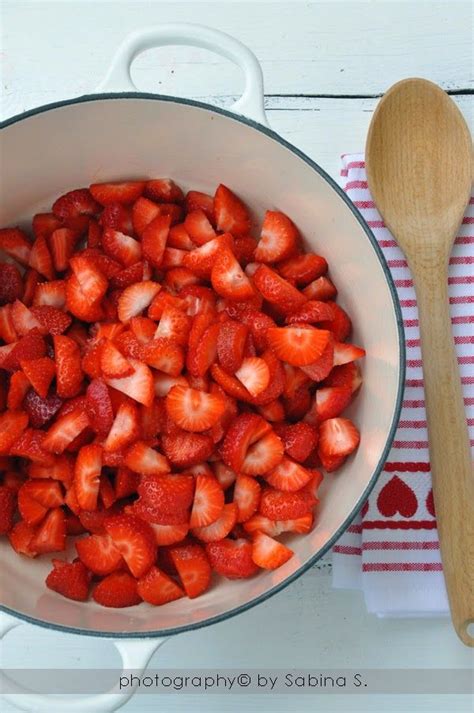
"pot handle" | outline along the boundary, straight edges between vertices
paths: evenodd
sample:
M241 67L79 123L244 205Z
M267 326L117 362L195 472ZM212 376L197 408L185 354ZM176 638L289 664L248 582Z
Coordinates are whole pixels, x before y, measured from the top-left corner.
M132 686L124 691L120 691L118 682L110 691L89 696L80 696L76 697L70 694L64 696L41 694L29 691L8 677L4 672L0 669L0 687L1 697L20 710L29 711L36 713L63 713L67 710L79 713L104 713L117 710L127 702L135 692L136 687ZM133 671L134 675L140 677L146 669L149 661L157 649L168 639L165 638L144 639L111 639L122 659L122 671ZM0 610L0 640L10 630L25 623Z
M268 126L264 106L263 76L261 67L255 55L243 44L235 38L219 30L193 23L171 23L136 31L126 37L115 54L105 78L97 88L95 92L111 92L138 91L131 78L130 69L132 62L141 52L154 47L170 45L188 45L210 50L234 62L243 71L245 78L244 94L231 107L232 111Z

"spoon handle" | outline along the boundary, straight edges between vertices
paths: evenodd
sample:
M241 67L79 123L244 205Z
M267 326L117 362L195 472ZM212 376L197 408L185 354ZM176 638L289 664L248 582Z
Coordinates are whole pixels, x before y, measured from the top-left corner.
M429 447L435 507L443 567L453 624L460 639L468 646L474 646L474 525L474 473L459 371L452 333L447 284L447 270L413 269L418 304L423 362L424 385L429 437Z

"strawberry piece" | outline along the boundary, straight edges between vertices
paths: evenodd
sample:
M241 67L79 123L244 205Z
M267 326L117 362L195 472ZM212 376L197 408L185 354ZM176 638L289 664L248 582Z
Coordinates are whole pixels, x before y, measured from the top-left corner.
M31 308L31 312L41 325L42 330L52 335L58 335L63 333L71 326L72 318L63 311L52 306L46 305L42 305L40 306L34 306Z
M255 513L259 506L261 491L261 487L256 479L247 475L241 474L237 476L235 484L233 498L237 508L237 522L241 523L246 521Z
M276 489L278 490L291 492L298 491L310 481L312 476L311 472L299 464L284 456L279 464L265 476L266 481Z
M39 274L33 269L30 268L25 271L23 278L23 295L22 300L25 305L29 307L32 305L33 300L34 296L39 280Z
M178 385L188 386L189 385L186 377L182 376L173 377L167 374L163 373L155 373L154 375L155 395L160 398L166 396L169 392L173 386Z
M278 358L294 366L302 366L311 364L317 360L323 354L324 350L328 343L330 336L328 331L312 328L308 325L297 325L281 328L275 327L267 329L267 338L271 347Z
M223 491L218 482L214 476L198 475L196 479L196 484L193 505L191 513L190 524L190 528L198 528L206 526L216 521L223 511L224 503L224 496Z
M123 562L122 556L119 550L117 549L109 535L99 535L95 534L81 539L75 542L75 546L80 559L91 572L100 576L105 576L119 569Z
M37 285L34 293L33 304L35 307L45 305L54 307L58 309L63 309L66 305L66 283L62 280L55 280L55 281L40 283Z
M194 599L208 589L211 579L211 568L205 550L198 544L186 544L172 547L170 550L170 557L176 569L187 596Z
M248 331L247 327L243 324L233 320L226 320L220 325L217 343L217 354L219 361L223 368L231 373L235 373L242 363L247 339Z
M271 422L279 422L285 419L285 411L283 405L279 399L276 399L265 405L256 407L259 413L265 420Z
M303 463L310 455L316 446L318 441L318 431L308 423L302 422L294 424L278 424L274 427L276 432L283 442L285 453L291 458L299 463Z
M67 336L61 335L55 335L53 338L56 367L56 375L57 393L60 398L70 398L76 396L79 392L82 386L83 374L81 364L81 357L79 348L76 342Z
M106 435L111 430L114 419L112 405L108 389L103 380L99 379L93 379L87 387L86 396L86 410L90 425L98 435Z
M46 466L51 466L54 462L52 455L43 448L45 434L42 430L26 429L12 445L10 449L10 455L17 457L27 458L36 463Z
M29 544L32 550L39 554L63 551L66 546L66 517L64 512L60 507L50 510L36 532Z
M104 229L109 228L117 230L126 234L130 234L133 230L131 215L131 209L118 202L113 202L106 205L99 219L100 224Z
M163 513L171 513L174 511L186 511L191 505L193 501L195 484L193 476L188 474L168 475L161 474L157 475L142 475L138 488L138 493L140 496L140 503L146 507L152 508Z
M292 281L298 286L304 286L320 277L326 273L328 268L328 264L324 258L318 255L310 253L298 255L291 258L280 264L278 268L281 276L287 280ZM314 299L320 299L315 297Z
M138 474L134 473L125 467L119 467L115 475L115 481L114 486L116 499L121 499L136 494L140 479Z
M214 313L216 304L215 293L209 288L204 287L200 285L189 285L180 291L179 297L184 300L185 304L184 309L189 316L194 316L200 313L209 312Z
M119 407L112 425L104 445L104 451L117 451L124 448L137 439L140 432L138 418L138 407L131 401L124 401Z
M206 214L210 221L214 224L214 200L212 196L198 191L190 190L185 197L185 208L188 213L200 209Z
M271 431L272 430L269 424L256 414L250 413L242 413L233 421L228 430L221 449L222 458L225 463L236 472L241 472L249 447Z
M237 476L235 472L224 463L221 461L216 461L212 463L213 467L213 471L215 476L223 490L225 490L231 486L236 480Z
M250 394L240 381L233 376L229 374L217 364L213 364L211 368L211 373L213 378L222 388L227 394L233 398L247 402L252 402L252 397Z
M148 366L135 359L130 358L129 361L134 370L133 374L119 379L111 378L104 379L107 384L130 397L139 403L148 406L152 403L154 395L154 387L152 374Z
M11 376L9 385L6 406L11 411L15 411L21 408L23 400L30 389L30 382L26 375L21 371L16 371Z
M362 382L359 367L353 362L351 362L340 366L334 367L324 382L324 386L348 386L353 394L358 390Z
M179 293L184 288L190 285L196 285L200 284L200 278L196 276L193 272L185 267L174 267L167 271L163 283L167 287L174 293ZM183 265L186 259L186 255L183 259Z
M242 324L246 325L250 331L257 351L261 352L268 348L268 343L266 335L268 328L276 326L275 322L268 315L256 310L247 307L245 310L240 313L239 318Z
M8 533L8 538L12 547L18 554L22 554L33 559L37 554L30 546L31 541L35 533L35 529L36 528L21 520L16 523Z
M249 235L235 238L234 243L234 249L233 251L237 259L243 267L254 260L254 255L257 245L257 241Z
M144 195L152 200L155 200L162 203L180 203L184 201L184 195L181 189L172 179L166 178L148 180L145 185Z
M337 295L337 289L327 276L320 276L304 288L303 292L310 300L329 301L334 299Z
M300 369L285 363L283 364L285 375L285 382L284 395L289 397L295 394L295 392L303 386L309 386L310 381L307 375Z
M237 236L245 235L249 233L250 229L250 217L247 209L243 202L228 188L224 185L220 184L217 189L214 198L214 213L218 230L225 232L229 232Z
M97 508L97 503L102 465L102 447L97 444L93 444L83 446L78 453L75 465L74 476L74 488L78 503L81 509L88 510L93 510Z
M30 331L34 329L41 332L43 329L41 324L30 310L20 301L16 300L12 305L11 310L11 314L14 330L21 336L27 335Z
M119 379L133 374L134 370L130 363L121 353L110 340L106 340L102 345L100 356L100 363L103 376L107 378L115 378Z
M215 259L219 252L223 249L232 247L232 237L228 234L223 234L213 238L198 247L194 247L183 256L183 266L189 269L195 275L204 279L210 279Z
M116 203L123 204L130 204L136 201L142 195L145 185L145 181L128 181L130 182L110 183L102 183L92 184L89 188L92 197L99 203L104 206Z
M23 404L23 408L29 416L30 425L34 428L40 428L46 424L54 417L61 407L63 402L55 393L43 399L33 390L29 390L24 399ZM25 378L22 372L15 372ZM29 380L28 385L29 388Z
M49 387L56 374L56 368L53 360L48 357L42 357L40 358L26 361L22 360L20 362L21 368L28 379L31 385L40 397L44 399L47 397Z
M162 263L171 222L170 216L160 214L150 222L143 231L141 243L144 257L155 267L159 267Z
M243 271L232 252L229 248L223 248L216 255L212 269L211 276L212 285L215 291L224 298L235 300L246 300L254 297L254 291L249 279Z
M129 515L115 515L106 520L104 524L105 529L112 539L114 544L120 552L134 577L140 577L144 575L154 563L156 556L156 545L152 530L148 524L139 518Z
M195 244L194 244L185 228L184 223L170 227L167 244L170 247L188 251L195 249Z
M125 456L124 463L129 469L142 475L159 475L170 471L169 463L166 457L142 441L137 441L129 448Z
M103 231L102 242L103 248L106 254L118 262L126 268L141 260L142 252L140 243L130 236L116 230L108 228Z
M313 300L309 300L302 307L292 314L287 316L285 320L287 324L302 323L312 324L332 319L334 315L334 311L331 304L325 302Z
M331 418L322 422L319 428L319 437L318 453L320 456L341 457L345 457L354 451L357 447L360 440L360 433L350 419L342 418Z
M191 326L191 319L183 311L171 306L165 306L159 322L158 327L154 333L155 338L163 338L168 339L182 346L187 345ZM154 328L154 323L150 320Z
M100 581L94 589L92 595L94 600L103 606L113 608L124 608L139 604L142 600L137 588L137 582L128 572L113 572Z
M196 314L193 320L188 341L188 352L186 360L186 367L191 374L198 376L205 373L205 367L209 359L214 360L217 348L217 336L214 340L216 330L214 330L207 335L204 347L199 347L203 340L203 336L209 327L213 325L215 318L215 314L209 310L205 312Z
M244 539L231 540L227 538L216 542L211 542L206 545L206 552L211 566L217 573L222 575L229 579L233 579L246 578L252 576L258 569L252 558L252 547L251 543Z
M18 507L21 517L30 525L34 525L41 521L49 509L60 507L64 502L60 483L56 481L46 479L42 480L27 480L21 487L18 492Z
M299 233L295 225L284 213L277 211L271 211L267 210L263 221L260 240L255 251L255 260L259 262L270 263L286 259L294 253L299 239Z
M32 227L35 238L43 235L48 238L54 231L62 226L62 222L52 213L40 213L34 215L32 221Z
M136 234L141 237L145 229L160 213L160 206L147 198L143 197L139 197L132 207L132 219L133 229Z
M181 510L165 511L156 507L150 503L142 501L142 499L138 499L131 505L125 506L124 511L128 514L138 517L150 524L167 525L165 526L185 525L188 527L189 514L188 510Z
M197 538L203 542L214 542L227 537L236 524L238 511L235 503L229 503L224 505L220 516L212 523L203 527L196 527L192 529L192 534Z
M29 259L31 248L31 244L26 234L20 228L17 227L13 228L6 228L0 229L0 249L2 250L9 256L26 267L29 263Z
M345 463L346 457L344 456L330 456L322 453L318 455L320 462L325 470L329 473L337 470Z
M196 432L201 432L209 429L220 419L224 412L226 404L223 398L216 394L209 394L198 390L179 385L172 388L166 398L166 408L169 415L177 425L185 430Z
M8 263L0 263L0 305L2 305L13 302L18 299L21 299L23 292L23 284L20 272L15 265Z
M235 373L236 378L240 381L252 396L258 396L268 387L270 379L270 370L265 360L258 357L247 357L242 362L239 368Z
M286 382L285 373L282 364L275 356L271 350L266 350L261 356L266 363L268 367L270 375L269 383L268 387L252 399L252 402L258 406L267 404L279 397L280 397L284 390Z
M182 371L184 364L184 355L183 348L170 339L157 338L142 346L140 353L141 359L150 366L172 376L178 376Z
M334 366L337 366L349 363L365 356L366 352L363 348L350 344L340 342L336 342L334 346Z
M151 341L157 330L155 322L147 317L138 316L132 318L130 322L130 327L133 333L140 344L145 344Z
M268 535L260 532L257 532L253 540L252 553L252 559L260 568L271 570L278 568L290 559L294 554L292 550Z
M176 432L162 437L162 447L165 454L171 463L176 467L185 468L196 464L208 458L214 450L214 445L210 436L197 433L190 433L179 428Z
M89 420L86 412L78 408L71 412L57 418L55 422L48 430L47 435L42 444L44 449L57 454L61 454L89 425Z
M329 302L333 311L333 318L330 320L321 322L320 325L322 329L326 329L332 332L336 341L343 342L348 338L352 328L352 324L350 319L346 312L335 302Z
M342 413L352 400L352 393L350 387L344 386L336 386L334 387L325 387L316 391L315 402L316 418L321 421L337 417Z
M306 514L294 519L282 520L280 521L272 520L260 514L255 514L247 521L243 525L245 531L252 535L260 531L273 537L285 532L289 532L301 534L305 534L312 530L314 519L312 512Z
M94 263L92 258L81 255L77 255L69 260L70 266L79 284L80 289L86 301L93 303L97 302L102 299L108 287L108 282L106 278Z
M152 302L154 298L162 287L158 283L151 281L145 281L131 285L123 290L118 302L118 316L121 322L125 323L145 310Z
M328 342L321 355L315 362L301 367L302 372L311 379L316 382L321 381L328 376L332 369L334 364L334 340L330 332L330 336Z
M71 191L63 195L56 200L52 207L53 214L58 218L64 221L69 218L73 218L79 215L93 215L99 212L100 208L89 191L90 190L84 188Z
M256 271L253 280L255 285L264 298L266 300L275 306L285 314L289 314L300 308L308 299L290 283L286 280L278 275L275 271L265 265L260 265Z
M0 489L0 535L5 535L12 529L14 522L14 516L17 505L17 497L15 491L11 488L1 484Z
M173 579L157 567L153 566L144 577L139 580L137 586L137 590L142 599L155 606L162 605L180 598L184 596L184 592Z
M172 306L176 308L185 310L186 306L183 300L171 294L167 291L162 289L156 296L152 302L148 310L148 318L158 321L161 317L166 306Z
M311 394L306 386L302 386L292 396L284 398L283 401L285 412L287 420L300 422L304 418L311 407Z
M7 344L12 344L18 340L18 337L13 324L11 303L0 307L0 338Z
M75 246L78 240L78 236L77 232L69 228L59 227L53 231L49 237L49 246L52 259L55 270L59 272L65 271L68 267L69 261L73 254Z
M188 213L184 222L184 226L191 239L196 245L200 246L210 241L216 237L216 233L212 225L205 212L201 208L188 212Z
M8 411L0 415L0 455L8 455L11 447L18 439L26 428L28 423L28 416L25 412L18 411L12 412Z
M49 280L54 280L54 270L53 263L46 239L44 236L39 236L34 242L30 250L28 265Z
M314 503L313 498L309 497L309 494L302 491L292 492L287 492L270 488L263 488L259 509L260 513L272 520L289 520L301 517L311 512Z
M56 456L52 464L44 465L40 463L31 463L28 468L28 474L30 478L49 478L62 481L68 488L72 481L74 472L73 469L73 464L70 457L66 455L62 455L60 456Z
M50 589L58 593L67 598L78 601L86 601L88 597L90 581L88 571L82 562L78 561L70 563L56 559L52 559L53 568L46 578L46 586Z

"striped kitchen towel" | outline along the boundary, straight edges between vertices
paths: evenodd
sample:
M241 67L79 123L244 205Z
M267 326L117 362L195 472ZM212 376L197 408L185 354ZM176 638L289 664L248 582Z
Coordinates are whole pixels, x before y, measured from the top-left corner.
M414 288L404 256L377 211L368 189L363 155L344 155L341 176L342 186L372 230L382 250L395 282L403 314L407 352L407 367L404 400L398 429L385 467L362 511L333 548L333 585L337 588L354 588L363 590L368 611L383 616L427 616L448 613L448 605L442 572L431 484L418 319ZM454 246L449 267L449 290L453 330L460 368L468 423L472 446L474 441L474 199L472 197Z

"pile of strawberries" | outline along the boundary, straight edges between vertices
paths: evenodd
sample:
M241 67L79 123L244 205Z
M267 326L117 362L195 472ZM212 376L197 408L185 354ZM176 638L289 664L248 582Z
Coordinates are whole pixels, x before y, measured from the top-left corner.
M210 586L212 571L229 578L252 577L260 568L275 569L293 556L290 548L275 538L284 533L309 533L322 469L334 472L359 443L359 432L350 420L341 416L362 382L355 362L365 351L347 342L352 322L338 303L324 257L304 252L297 227L279 211L266 211L259 241L251 236L251 219L245 204L223 184L213 196L192 190L185 195L171 179L95 184L65 194L55 201L51 212L34 215L30 234L17 227L0 229L0 248L7 257L0 266L0 534L7 535L15 552L28 557L64 551L69 537L75 550L72 561L55 558L46 586L71 599L86 600L91 590L95 601L108 607L125 607L145 601L158 606L186 595L195 598Z

